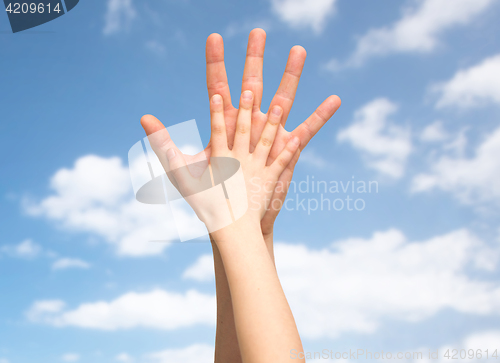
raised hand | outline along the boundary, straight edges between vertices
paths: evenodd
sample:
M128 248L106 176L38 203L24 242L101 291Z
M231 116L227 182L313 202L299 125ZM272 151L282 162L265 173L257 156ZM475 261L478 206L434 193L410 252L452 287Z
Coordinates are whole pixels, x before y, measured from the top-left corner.
M278 183L283 186L287 186L292 177L295 165L299 157L300 152L340 106L340 99L336 96L330 96L317 108L313 114L292 132L285 131L284 127L288 118L294 99L306 56L305 50L301 46L296 46L291 49L280 85L266 113L261 112L261 104L263 88L263 79L262 72L266 33L261 29L254 29L249 36L245 66L243 74L242 90L252 90L254 94L254 105L252 111L252 116L250 148L255 147L261 134L271 109L275 105L281 106L283 112L280 125L268 158L267 164L273 161L289 140L294 136L299 137L300 147L280 176ZM217 298L217 325L215 359L216 363L229 362L242 363L242 349L240 339L236 337L235 322L235 314L233 314L233 304L224 266L219 249L212 239L212 245L214 254ZM232 148L232 135L236 132L237 118L238 111L232 104L224 62L224 47L222 37L218 34L211 34L206 41L207 83L209 98L216 94L222 95L224 103L225 122L229 148ZM280 209L271 206L283 204L287 192L286 188L278 188L273 194L268 208L261 221L261 230L269 256L274 262L273 239L273 226ZM210 153L210 143L206 152Z
M237 117L236 130L233 136L232 149L229 149L224 112L223 98L217 94L213 96L210 103L211 117L211 152L210 165L199 160L193 173L188 157L195 161L195 158L183 155L159 120L151 116L144 117L141 121L150 141L151 146L158 157L171 181L191 206L201 220L206 224L209 231L214 232L228 224L223 211L224 197L220 200L212 194L205 194L199 192L210 188L211 174L222 174L222 170L215 169L228 167L223 161L231 158L239 161L244 178L243 190L234 194L247 195L248 199L244 204L249 206L247 213L255 222L259 223L266 212L279 177L290 162L298 149L300 141L297 137L293 137L272 163L266 165L283 113L281 107L275 105L269 116L260 138L252 152L250 152L250 133L252 110L254 99L253 92L248 90L242 93Z
M240 101L239 109L232 105L229 87L224 62L224 49L222 37L217 34L209 35L206 45L207 86L212 112L212 133L210 142L204 152L194 156L183 155L176 152L173 158L181 165L196 163L202 166L196 170L190 170L190 178L203 175L207 166L199 161L209 160L211 156L228 155L238 158L244 167L247 184L256 175L262 181L269 182L273 185L287 186L292 177L295 166L302 150L319 130L332 116L340 106L340 99L336 96L330 96L302 123L289 133L284 129L293 103L306 56L305 50L298 45L291 49L281 82L268 110L264 114L261 110L263 86L262 70L266 35L262 29L254 29L249 36L242 86L242 91L251 90L253 99L251 105L242 97ZM238 313L232 311L235 303L232 299L224 265L233 259L229 253L224 264L217 244L211 238L214 253L217 295L217 326L215 359L216 363L229 361L237 363L242 361L242 352L255 345L252 339L246 341L252 344L241 347L240 334L236 337L235 317ZM247 186L250 208L257 207L252 201L252 197L259 201L256 211L249 211L252 220L260 218L261 232L268 254L274 262L272 236L274 222L280 210L272 207L282 205L288 191L282 187L275 190L268 185L268 190L261 194L254 192L256 185ZM141 121L148 135L165 127L153 116L146 115ZM271 112L278 105L282 112L278 122ZM228 265L230 273L237 273L242 264L238 262L233 269ZM242 234L247 237L255 233L255 227ZM215 94L222 98L221 103L213 104ZM265 148L265 152L260 152L259 140L264 137L262 144ZM165 154L169 149L167 140L163 145ZM271 315L262 320L259 326L270 320ZM270 341L271 337L261 335L265 338L263 342ZM257 156L261 167L255 168ZM296 145L294 137L298 137L299 145ZM292 324L287 331L295 331ZM259 175L260 169L268 171ZM266 303L259 311L268 306ZM248 312L246 307L241 311ZM230 289L238 287L238 283ZM243 302L238 300L237 305Z
M299 153L319 130L332 116L340 106L340 99L336 96L330 96L303 122L292 131L288 133L284 128L291 110L306 57L306 51L300 46L294 46L290 51L288 59L280 85L266 113L261 112L261 105L263 89L263 63L266 35L265 31L261 29L255 29L250 32L242 84L242 90L251 90L254 94L254 104L252 110L252 118L250 144L251 152L257 144L269 116L270 110L276 105L282 107L283 113L274 143L269 154L267 164L271 164L294 135L300 139L300 149L279 179L280 184L287 185L293 174L294 167L299 157ZM218 34L212 34L207 38L206 49L207 85L209 98L218 93L222 96L224 103L225 122L229 148L231 149L237 122L238 110L232 105L230 92L224 62L224 47L222 37ZM261 225L264 236L271 234L273 225L279 209L271 207L263 217ZM282 205L287 192L281 187L272 197L270 205ZM210 150L211 142L207 149Z

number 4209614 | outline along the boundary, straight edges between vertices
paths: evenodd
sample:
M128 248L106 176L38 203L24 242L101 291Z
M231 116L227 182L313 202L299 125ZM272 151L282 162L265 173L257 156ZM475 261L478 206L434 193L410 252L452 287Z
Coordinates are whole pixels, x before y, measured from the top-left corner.
M38 3L9 3L7 7L6 6L6 11L12 14L19 14L24 13L22 14L33 13L31 14L38 13L43 13L46 11L49 13L54 12L58 13L62 11L60 8L59 3L53 8L51 8L51 4Z

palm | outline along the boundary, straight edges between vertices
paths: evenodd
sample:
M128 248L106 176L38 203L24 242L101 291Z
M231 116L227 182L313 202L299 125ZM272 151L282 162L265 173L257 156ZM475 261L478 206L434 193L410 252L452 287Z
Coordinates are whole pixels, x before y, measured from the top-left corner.
M298 136L301 142L300 149L301 151L316 133L331 117L340 105L340 99L336 96L330 96L315 110L311 116L291 132L286 131L284 127L294 101L295 95L306 56L305 50L301 46L296 46L291 49L282 80L269 108L270 109L275 105L282 106L283 114L281 125L269 155L268 164L272 162L293 136ZM267 120L268 114L260 111L263 87L262 70L266 35L263 29L255 29L250 32L247 50L247 56L243 75L242 90L251 90L255 96L254 109L252 115L250 151L252 151L259 139ZM232 105L224 62L224 49L222 37L217 34L213 34L208 37L206 47L207 75L207 86L210 99L215 94L219 94L223 97L226 128L229 148L233 145L238 109ZM262 231L264 235L272 231L274 221L279 212L277 208L269 208L261 221ZM291 180L295 164L299 158L299 150L280 177L279 182L285 185ZM286 197L286 191L275 192L272 197L270 205L281 205ZM209 158L211 151L211 143L210 142L205 151Z

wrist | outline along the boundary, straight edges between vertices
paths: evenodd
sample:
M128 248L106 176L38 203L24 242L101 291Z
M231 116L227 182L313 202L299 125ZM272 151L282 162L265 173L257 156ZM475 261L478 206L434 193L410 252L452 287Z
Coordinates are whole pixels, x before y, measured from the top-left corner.
M272 244L273 240L273 234L274 234L272 229L269 231L263 232L263 237L267 245L268 244Z
M256 237L253 240L257 239L262 241L263 237L260 224L258 220L247 214L243 216L229 225L221 229L211 233L211 236L216 245L219 247L227 241L234 241L241 240L244 235L246 240L249 237Z

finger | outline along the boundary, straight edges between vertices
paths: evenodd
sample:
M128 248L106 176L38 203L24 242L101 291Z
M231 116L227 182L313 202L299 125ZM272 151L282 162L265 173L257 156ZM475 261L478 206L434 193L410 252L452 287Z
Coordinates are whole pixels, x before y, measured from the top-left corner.
M302 151L311 139L323 126L333 115L341 105L341 101L339 97L335 95L329 97L316 109L312 115L308 117L305 121L294 130L292 131L292 135L299 137L301 143L300 147Z
M236 152L239 155L245 155L249 153L250 145L250 137L252 114L252 109L254 100L254 96L251 90L247 90L242 93L239 105L239 111L238 113L236 129L233 147L232 150Z
M207 39L206 44L206 65L207 87L210 101L215 94L219 94L222 96L225 107L230 108L232 104L224 61L224 48L222 36L213 32Z
M295 153L292 159L288 165L279 177L269 205L269 207L261 221L261 225L264 232L264 230L272 231L275 220L285 202L286 197L289 189L290 183L292 179L294 168L299 158L300 154L299 148Z
M270 151L266 165L271 165L272 163L283 149L285 148L286 144L290 141L293 136L292 133L285 130L282 125L279 125L275 139Z
M286 187L284 188L283 189L286 195L288 191L289 183L292 180L294 169L299 159L301 151L300 150L300 146L299 146L292 158L292 159L286 167L285 169L280 176L278 180L283 182Z
M268 116L268 119L258 143L257 144L253 153L254 157L258 160L262 160L264 165L266 162L273 143L275 138L278 127L280 123L283 112L282 108L278 106L274 106Z
M280 176L290 163L300 146L300 139L297 137L293 137L286 145L284 149L269 167L272 173L278 177Z
M142 117L140 121L142 126L145 131L147 136L165 128L165 127L155 116L147 114Z
M260 110L263 90L263 61L266 38L266 34L264 30L257 27L250 32L249 37L242 83L242 92L246 90L251 90L254 94L254 110Z
M224 108L222 96L216 93L212 98L210 103L211 119L211 140L212 156L218 156L227 151L228 147L225 122L224 115Z
M176 147L170 136L167 130L163 124L156 117L152 115L144 115L141 119L141 124L146 133L149 142L153 150L161 161L163 160L166 152L169 148Z
M293 104L300 78L304 65L307 53L303 47L297 45L291 48L285 69L281 82L276 93L271 102L270 109L275 105L280 105L283 109L283 116L281 122L284 127Z
M168 162L168 170L167 175L169 179L178 191L185 197L191 194L190 191L190 185L193 181L185 160L183 155L178 148L174 146L166 151L166 155Z
M261 112L253 112L252 117L251 132L250 147L250 151L252 154L261 136L268 119L268 115Z
M151 115L144 115L141 119L141 123L148 137L148 140L152 148L166 172L169 179L176 188L182 193L183 187L188 179L188 171L186 167L186 162L183 156L171 138L167 130L161 122L155 117Z
M279 88L272 100L269 110L276 105L277 105L283 108L283 115L281 123L284 126L293 104L300 77L304 64L306 56L306 52L304 48L300 46L294 46L290 51L289 57L285 69ZM251 146L251 153L253 147L257 144L266 122L266 114L261 118L259 114L254 114L252 121ZM271 151L272 161L278 154L289 140L289 138L282 140L277 137ZM277 141L279 145L275 145Z
M277 186L275 190L271 199L271 205L274 200L278 200L282 203L278 203L278 205L282 205L286 197L293 175L294 169L296 164L299 159L300 153L300 149L297 149L291 160L281 174L278 179Z

